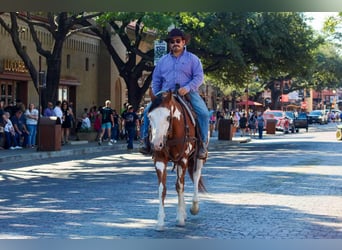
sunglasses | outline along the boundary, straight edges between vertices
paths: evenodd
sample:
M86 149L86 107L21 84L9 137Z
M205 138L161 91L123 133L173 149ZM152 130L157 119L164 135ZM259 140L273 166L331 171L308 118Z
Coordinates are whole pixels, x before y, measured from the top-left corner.
M180 44L182 40L180 39L176 39L174 40L170 40L170 43L173 44L175 43Z

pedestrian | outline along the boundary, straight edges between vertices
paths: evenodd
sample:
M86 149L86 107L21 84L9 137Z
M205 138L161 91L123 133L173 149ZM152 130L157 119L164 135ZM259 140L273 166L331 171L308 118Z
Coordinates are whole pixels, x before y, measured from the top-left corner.
M46 117L56 116L55 112L54 111L53 103L52 102L49 102L48 101L47 106L44 110L43 116Z
M121 119L119 115L115 109L113 109L113 121L114 121L113 125L111 129L111 138L113 143L116 143L119 137L119 125L120 119Z
M247 124L247 120L246 115L244 112L243 114L239 121L239 124L241 132L241 136L245 136L246 134Z
M264 126L265 121L263 117L263 113L261 112L259 112L259 114L256 120L257 120L258 131L259 135L259 139L262 139L263 136L263 132Z
M17 144L16 135L15 130L12 123L10 119L10 113L6 111L5 111L3 115L4 125L5 142L5 149L12 149L10 150L18 149L22 149L22 147Z
M69 105L67 101L63 101L62 103L61 110L63 115L62 118L62 124L61 126L62 130L61 135L62 145L64 144L68 144L69 142L70 129L72 126L73 118L73 114L72 110Z
M251 136L255 137L256 133L256 125L257 117L254 111L250 116L248 122L248 126L250 134L250 137L253 137Z
M128 139L127 142L127 149L129 150L133 149L133 143L136 133L136 129L139 128L139 118L137 114L135 113L132 105L129 105L127 109L127 111L124 115L123 120L125 129L127 132Z
M27 128L29 132L28 139L27 147L35 148L36 144L37 126L38 122L39 114L38 110L36 109L33 103L31 103L30 105L29 103L29 108L25 111L26 121Z
M58 100L58 102L57 100L55 106L53 110L54 110L55 116L57 116L59 119L60 123L62 123L63 113L61 109L62 102Z
M11 121L13 125L15 132L15 137L17 145L17 146L25 148L27 146L28 140L29 131L27 129L26 124L26 120L25 116L22 115L23 113L21 109L18 109L15 114L16 115L12 116Z
M105 102L105 106L102 107L99 111L101 115L101 133L98 140L98 144L101 145L102 145L102 140L105 133L106 131L107 133L107 135L110 140L108 143L108 145L113 145L113 140L109 138L111 138L111 129L114 124L113 115L113 111L111 108L111 102L110 100L106 100Z
M204 76L202 64L198 57L192 53L187 51L186 46L188 40L183 32L179 29L175 28L170 31L166 40L169 46L170 52L162 57L158 62L153 72L152 79L152 94L156 96L160 93L170 90L175 90L177 84L181 85L177 93L181 96L188 95L192 106L197 116L197 125L199 126L200 134L200 146L198 154L198 159L203 159L207 157L208 136L209 126L209 111L203 99L199 93L199 88L203 82ZM144 119L142 135L144 145L141 149L140 152L144 154L150 154L151 151L148 139L149 121L147 114L151 105L150 102L144 111Z
M238 114L238 111L232 111L231 116L233 126L232 127L232 136L234 137L236 133L240 126L239 122L240 118Z

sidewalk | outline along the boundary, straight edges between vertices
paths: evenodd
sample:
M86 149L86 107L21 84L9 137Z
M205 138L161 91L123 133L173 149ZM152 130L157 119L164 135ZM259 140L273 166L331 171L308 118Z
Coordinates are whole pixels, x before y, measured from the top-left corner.
M0 164L23 161L27 161L50 158L55 157L59 157L75 155L80 155L93 153L107 151L115 152L121 150L119 151L125 152L127 149L127 143L123 140L121 140L109 147L105 141L100 147L97 142L79 141L70 141L70 143L62 146L60 151L37 151L37 149L6 150L0 150ZM215 149L215 148L236 143L246 143L251 141L251 137L242 137L237 133L235 137L233 137L232 141L224 140L218 140L218 136L214 134L214 136L210 138L209 149ZM138 150L141 146L139 141L134 141L134 148L131 152L138 152ZM277 135L265 135L267 139L267 137L272 137Z

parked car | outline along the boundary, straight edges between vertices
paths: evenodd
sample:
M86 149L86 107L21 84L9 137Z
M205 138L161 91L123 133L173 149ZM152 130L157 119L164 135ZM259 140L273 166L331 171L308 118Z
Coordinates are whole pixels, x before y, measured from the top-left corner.
M276 130L285 132L288 131L292 131L290 132L294 133L293 119L284 112L281 110L266 110L263 114L263 116L265 120L265 129L266 127L268 118L269 119L273 119L277 120L276 125ZM287 122L288 124L288 129L285 128L286 124Z
M306 132L308 132L309 124L308 116L305 112L301 112L294 116L293 124L294 123L295 130L298 134L300 128L305 128L306 130Z
M310 112L308 116L309 124L318 123L322 125L323 124L327 124L328 122L328 120L326 112L323 110L314 110Z
M338 109L330 109L332 110L327 110L326 113L328 118L328 122L336 122L340 121L340 117L341 111Z
M286 118L287 117L289 121L289 132L290 130L293 134L295 132L295 128L294 121L295 117L294 112L290 111L286 111L285 114Z

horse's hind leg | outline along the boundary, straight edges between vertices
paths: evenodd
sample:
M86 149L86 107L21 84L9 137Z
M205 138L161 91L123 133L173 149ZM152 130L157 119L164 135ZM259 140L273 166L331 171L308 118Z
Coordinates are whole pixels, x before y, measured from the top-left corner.
M201 171L205 160L197 159L197 163L196 169L193 174L194 191L193 196L192 202L192 206L190 209L191 214L194 215L198 214L199 210L199 195L198 197L199 189L199 182L201 175Z
M159 185L158 190L159 204L158 219L156 227L157 232L158 231L163 231L164 229L164 221L165 217L164 204L166 193L166 179L167 175L166 168L166 163L159 161L155 163L155 167L158 178L158 183Z
M180 165L178 165L176 166L177 172L176 191L177 191L178 197L177 218L176 216L177 226L183 226L185 225L186 215L186 206L184 198L184 182L186 170L184 166Z

